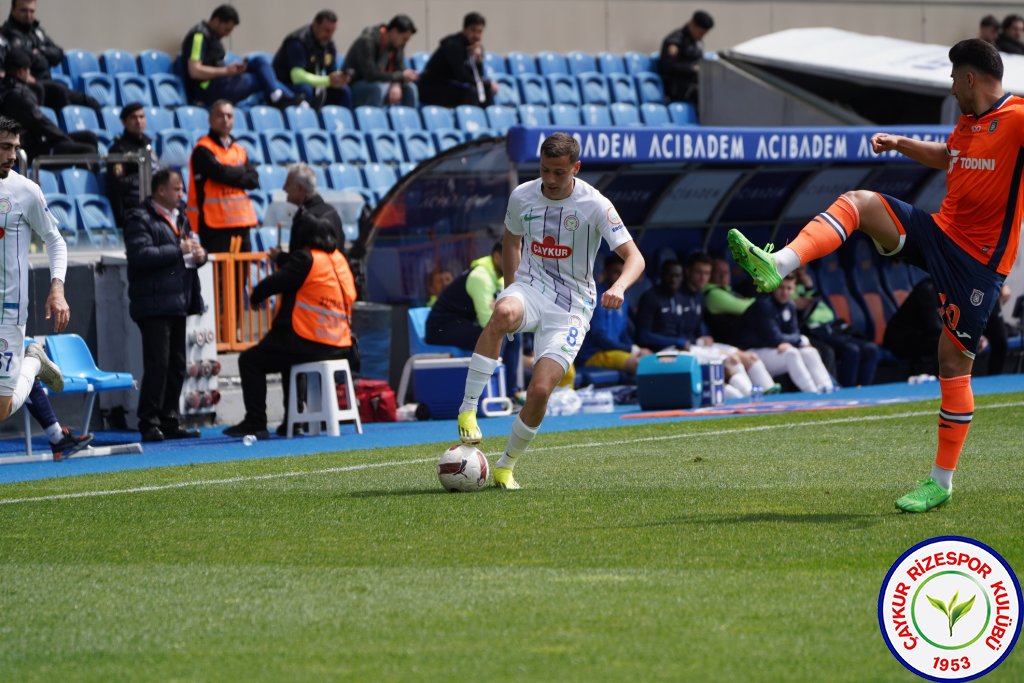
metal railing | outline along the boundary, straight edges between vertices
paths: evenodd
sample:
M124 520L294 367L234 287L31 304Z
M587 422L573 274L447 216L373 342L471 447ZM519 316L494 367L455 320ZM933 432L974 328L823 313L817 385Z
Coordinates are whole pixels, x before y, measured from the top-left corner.
M242 351L258 343L269 330L279 305L279 297L273 297L260 308L253 308L249 302L249 294L254 286L276 268L273 261L266 252L241 252L210 253L210 261L213 268L216 343L218 352Z

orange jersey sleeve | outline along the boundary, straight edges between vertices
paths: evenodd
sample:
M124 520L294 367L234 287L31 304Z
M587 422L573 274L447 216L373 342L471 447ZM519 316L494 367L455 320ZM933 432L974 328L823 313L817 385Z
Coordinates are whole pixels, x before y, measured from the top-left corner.
M1009 274L1017 253L1023 212L1021 195L1024 166L1024 98L1007 95L981 116L962 115L947 142L949 161L946 180L947 192L938 213L932 216L940 228L959 246L977 260L1003 275Z

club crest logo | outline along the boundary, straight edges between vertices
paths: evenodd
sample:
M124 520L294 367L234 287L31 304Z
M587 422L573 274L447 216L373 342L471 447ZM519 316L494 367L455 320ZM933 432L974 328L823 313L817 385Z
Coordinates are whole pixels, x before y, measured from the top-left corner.
M984 293L977 289L973 289L970 298L970 303L976 307L980 306L982 302L984 297Z
M566 245L558 244L552 236L546 236L542 242L535 241L531 243L531 252L538 257L546 259L565 259L571 256L572 252L572 248Z
M998 119L996 119L991 122L989 126L988 131L989 134L993 133L997 130L998 124L999 123Z
M966 537L947 536L930 539L912 547L893 564L885 578L878 599L878 621L884 641L894 656L910 671L931 681L967 681L984 675L1000 664L1014 647L1020 633L1021 592L1019 583L1011 568L996 551L982 543Z
M9 347L8 341L6 339L0 338L0 353L6 351Z
M12 208L12 203L8 198L4 197L5 198L0 198L0 214L6 214L10 212Z
M563 222L563 227L570 231L574 231L578 229L580 225L579 217L574 214L566 217Z
M619 225L622 221L614 207L609 206L607 210L607 219L610 225Z

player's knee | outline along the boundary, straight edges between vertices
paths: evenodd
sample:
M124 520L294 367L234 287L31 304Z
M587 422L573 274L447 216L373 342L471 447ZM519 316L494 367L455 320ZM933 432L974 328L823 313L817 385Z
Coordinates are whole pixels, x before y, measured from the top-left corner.
M843 193L842 197L851 202L858 210L862 210L866 208L868 204L874 198L874 193L866 190L853 190Z
M514 307L503 302L499 302L496 306L489 322L489 326L493 326L503 333L516 330L518 314Z

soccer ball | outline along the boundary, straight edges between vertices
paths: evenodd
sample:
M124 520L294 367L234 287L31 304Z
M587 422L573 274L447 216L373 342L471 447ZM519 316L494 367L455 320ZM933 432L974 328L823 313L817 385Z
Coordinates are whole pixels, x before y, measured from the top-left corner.
M473 446L462 444L458 444L447 449L440 459L437 467L439 480L444 488L451 492L469 492L478 491L486 485L489 474L489 464L482 452Z

